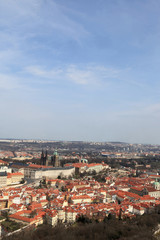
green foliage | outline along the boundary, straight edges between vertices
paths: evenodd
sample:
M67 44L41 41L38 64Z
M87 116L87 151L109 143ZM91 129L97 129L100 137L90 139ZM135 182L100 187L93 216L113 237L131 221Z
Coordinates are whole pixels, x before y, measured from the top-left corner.
M30 218L34 218L36 216L37 212L36 210L33 210L30 215Z
M9 219L9 215L8 211L4 211L3 213L4 219L5 217L7 222Z
M91 222L88 218L84 216L80 216L76 223L72 226L66 228L65 226L61 224L53 228L48 225L43 225L39 227L34 231L26 231L8 238L5 240L17 240L21 239L26 240L30 239L31 240L90 240L114 240L118 239L123 240L155 240L155 237L153 235L153 230L157 225L160 221L160 214L151 214L149 215L139 216L132 219L128 219L119 221L119 220L115 218L111 215L105 218L103 222L98 223L94 221Z
M77 222L85 224L87 223L91 223L92 221L87 217L83 215L79 216L79 218L77 220Z
M24 184L25 182L25 180L23 178L20 183L20 184Z
M4 220L1 224L8 232L12 232L18 229L23 225L14 221L8 220L5 221Z
M5 219L5 217L0 215L0 220L1 220Z

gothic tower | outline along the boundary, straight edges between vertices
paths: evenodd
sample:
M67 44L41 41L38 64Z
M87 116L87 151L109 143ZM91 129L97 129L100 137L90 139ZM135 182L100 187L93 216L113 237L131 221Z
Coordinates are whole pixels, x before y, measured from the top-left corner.
M48 166L48 155L47 151L46 151L45 155L43 150L42 149L41 158L41 162L40 160L41 164L41 165Z
M60 167L59 156L56 150L53 155L53 163L55 167Z
M48 153L46 149L45 162L45 166L48 166Z
M41 165L44 165L44 152L42 148L41 159L40 161Z

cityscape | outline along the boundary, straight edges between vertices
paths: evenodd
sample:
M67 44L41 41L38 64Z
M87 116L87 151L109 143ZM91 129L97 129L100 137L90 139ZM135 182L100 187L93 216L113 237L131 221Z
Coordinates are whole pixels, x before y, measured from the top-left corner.
M155 0L66 0L0 0L0 240L160 240L160 0Z
M118 142L83 142L79 141L73 142L61 141L6 139L0 139L0 185L1 237L5 239L16 236L20 237L25 232L32 231L40 226L51 226L53 229L60 224L64 224L65 228L73 226L78 222L87 221L91 222L95 221L102 223L109 220L111 217L123 221L147 214L149 216L159 213L160 199L160 145L154 145L133 144ZM159 228L158 228L151 234L158 236Z

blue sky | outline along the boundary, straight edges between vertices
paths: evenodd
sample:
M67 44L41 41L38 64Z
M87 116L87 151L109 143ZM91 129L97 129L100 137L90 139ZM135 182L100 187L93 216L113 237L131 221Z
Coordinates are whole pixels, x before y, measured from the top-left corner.
M25 138L61 140L108 141L121 141L133 143L145 143L160 144L160 34L160 2L156 0L120 0L83 0L79 1L71 0L0 0L0 7L0 126L0 138Z

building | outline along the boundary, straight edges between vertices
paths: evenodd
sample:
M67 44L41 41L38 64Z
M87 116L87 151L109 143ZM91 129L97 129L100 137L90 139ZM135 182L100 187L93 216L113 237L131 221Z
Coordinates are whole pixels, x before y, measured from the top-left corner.
M13 171L14 172L20 172L24 174L24 168L28 166L28 164L26 164L23 162L19 162L17 163L12 163L11 162L10 167Z
M102 164L94 163L90 163L92 164L88 164L87 167L87 171L90 172L94 171L98 173L98 172L102 171L103 167L103 165Z
M24 174L19 172L15 172L17 173L8 173L7 176L7 185L14 184L19 184L24 178Z
M33 212L30 210L25 210L17 212L14 214L9 215L10 219L24 224L28 224L32 225L33 224L37 226L41 224L43 224L45 213L43 210L36 212L33 216Z
M90 196L86 195L75 195L71 197L71 200L73 204L82 203L91 203L92 199Z
M54 167L60 167L59 155L57 151L55 151L52 158L52 163Z
M56 210L48 210L46 213L46 219L48 224L54 226L57 224L58 220L58 214Z
M8 199L6 199L2 198L1 200L0 198L0 210L5 210L3 209L8 208L9 204L7 203L9 203Z
M0 166L8 165L8 163L2 160L0 160Z
M65 210L65 222L70 223L72 223L76 221L76 219L77 213L74 211L75 210L69 207L66 207Z
M0 172L0 188L6 186L7 184L7 172Z
M12 171L12 169L10 168L8 168L8 166L1 165L0 168L0 172L4 172L11 173Z
M56 179L57 177L62 175L67 177L75 173L75 168L73 167L59 167L45 166L33 164L30 164L29 166L25 168L24 172L24 176L27 178L36 179L40 179L44 177L46 177L54 179L54 178Z
M41 158L41 165L46 166L48 166L48 155L47 151L46 151L45 155L43 150L42 149Z

